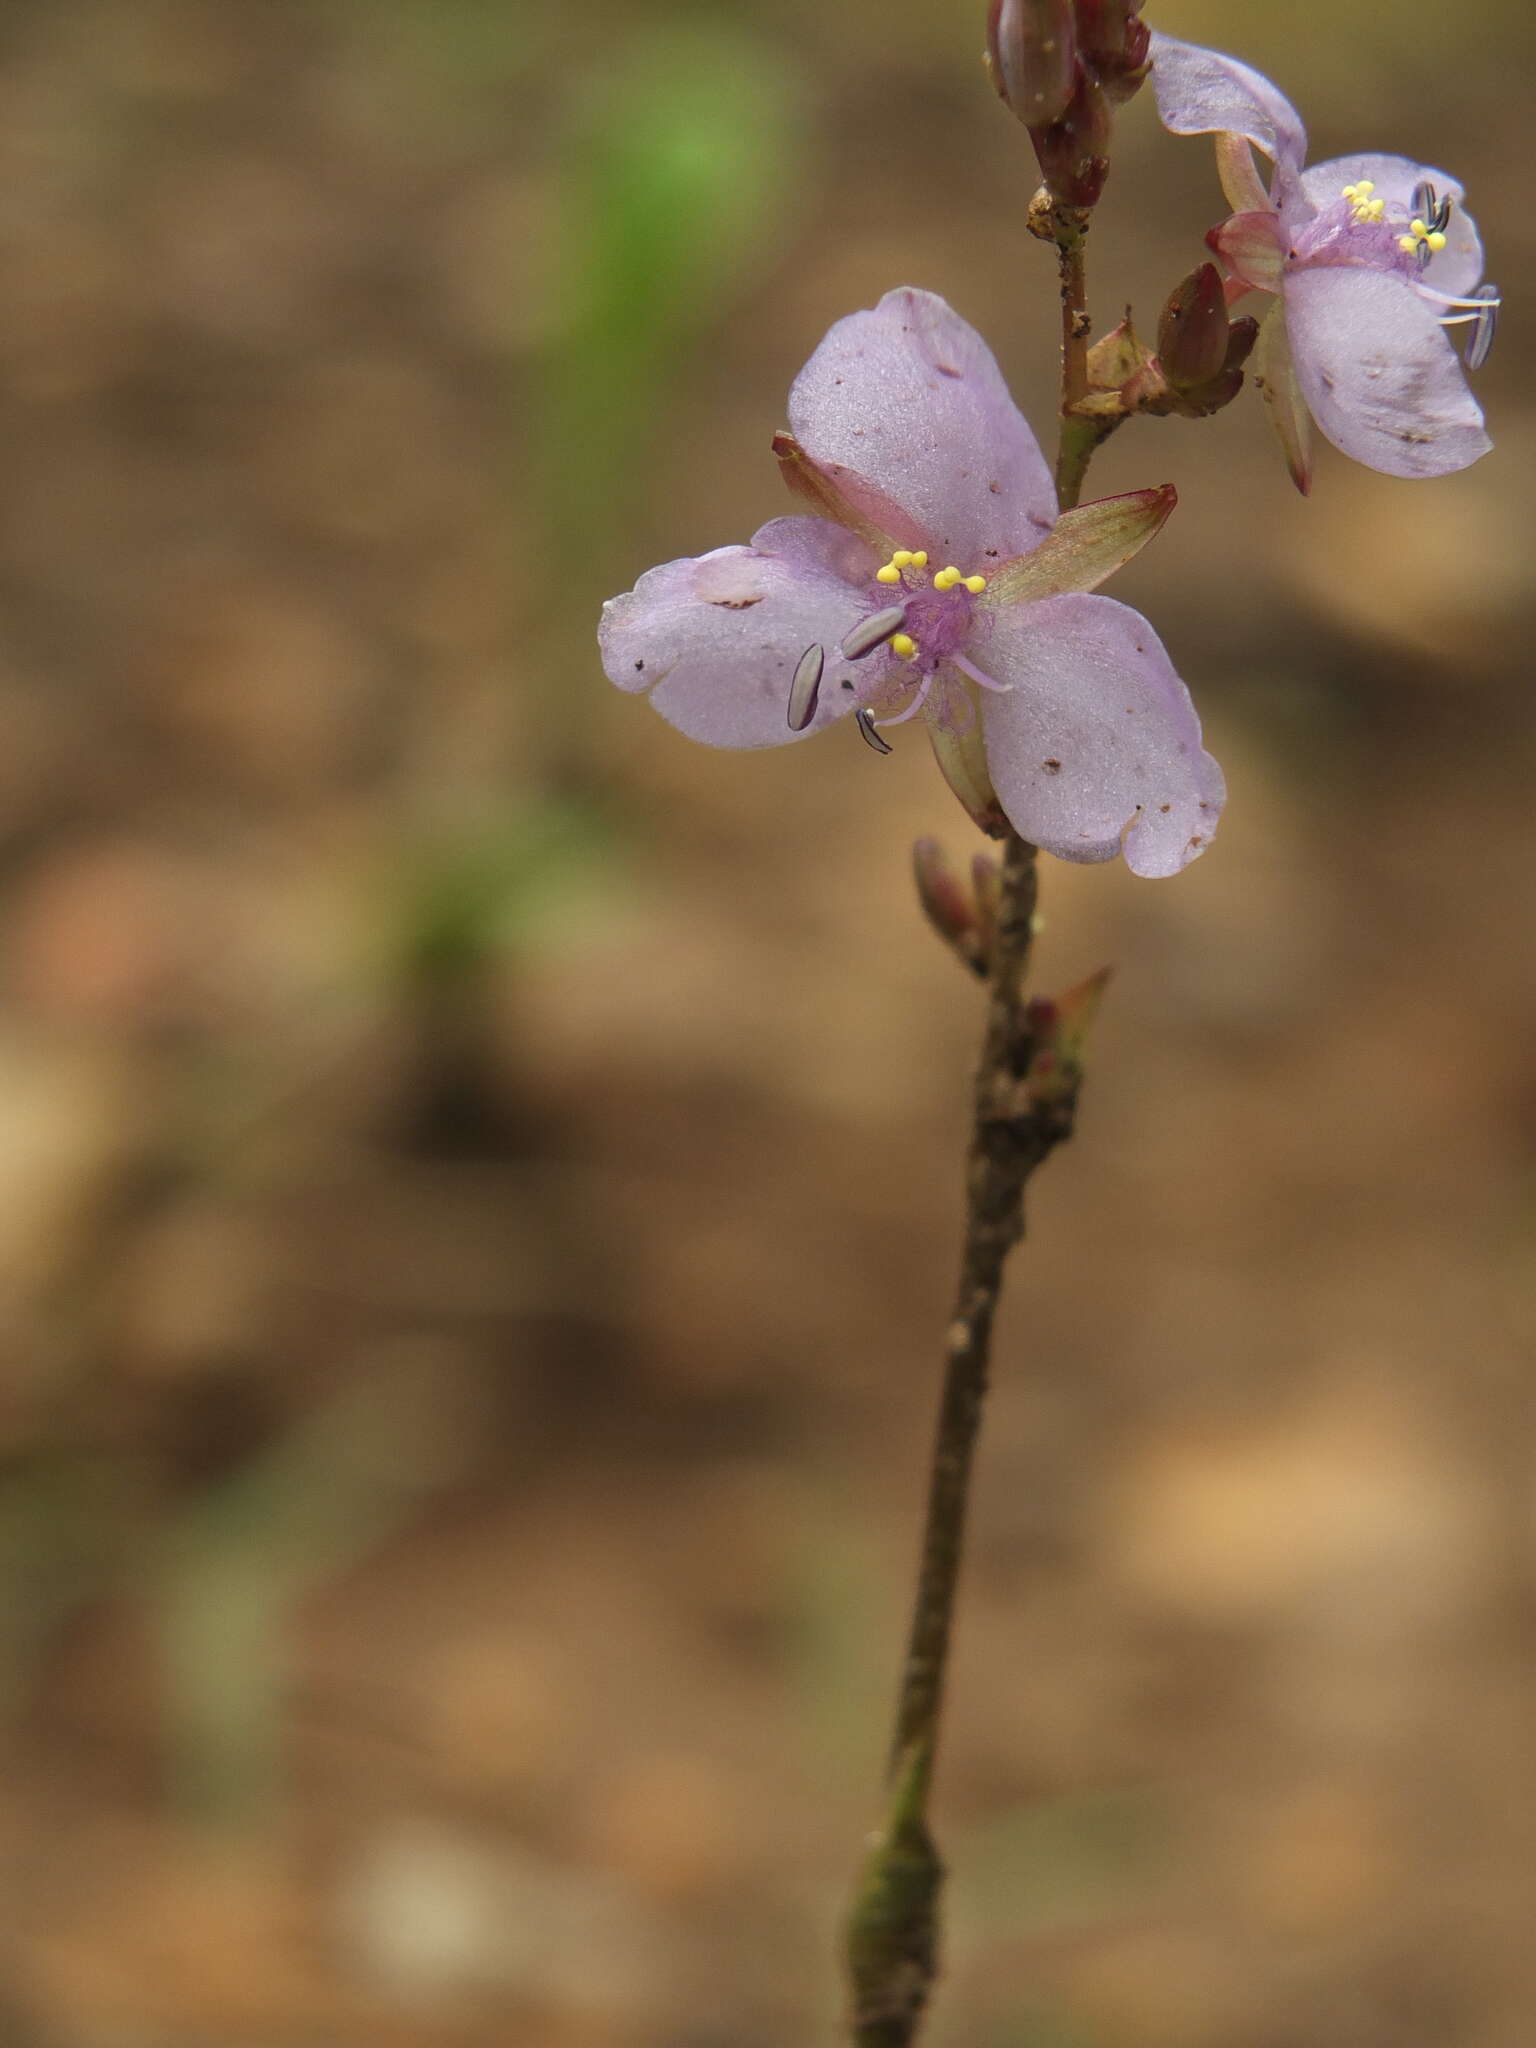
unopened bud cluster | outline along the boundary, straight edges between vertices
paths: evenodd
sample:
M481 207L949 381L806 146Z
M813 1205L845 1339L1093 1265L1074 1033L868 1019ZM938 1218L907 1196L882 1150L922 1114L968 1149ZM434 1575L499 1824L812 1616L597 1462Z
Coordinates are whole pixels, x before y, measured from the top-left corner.
M1150 36L1139 16L1142 0L990 0L987 65L999 96L1029 131L1049 196L1057 204L1089 209L1098 202L1108 170L1108 152L1114 106L1130 98L1148 76Z
M1229 318L1223 282L1214 264L1205 264L1179 282L1159 314L1155 345L1147 345L1128 318L1093 345L1088 354L1088 393L1079 408L1084 417L1098 420L1104 433L1135 413L1205 418L1234 400L1243 385L1243 369L1257 338L1258 324L1252 317Z

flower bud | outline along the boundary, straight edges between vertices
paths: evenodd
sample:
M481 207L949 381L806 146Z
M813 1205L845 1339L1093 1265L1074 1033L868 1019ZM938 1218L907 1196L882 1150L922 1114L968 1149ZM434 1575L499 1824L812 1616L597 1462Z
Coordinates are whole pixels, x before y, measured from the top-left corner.
M983 972L989 967L995 945L1001 898L1001 879L998 863L984 852L973 855L971 871L976 913L976 944Z
M1110 102L1120 104L1132 97L1146 79L1150 66L1150 33L1139 17L1142 0L1076 0L1076 27L1081 60L1097 78Z
M919 901L926 918L939 937L974 972L984 972L977 934L975 905L965 885L951 865L943 847L936 839L924 836L913 844L913 870Z
M994 87L1011 111L1030 128L1055 122L1066 110L1074 93L1077 71L1072 0L992 0L989 8L987 60Z
M1108 101L1095 79L1080 71L1072 100L1058 119L1046 126L1032 126L1030 132L1046 187L1054 201L1065 206L1090 208L1098 203L1109 168L1107 154L1112 128L1112 116Z
M1226 362L1229 340L1229 323L1223 284L1216 266L1207 262L1178 284L1161 311L1157 334L1157 352L1166 381L1175 390L1182 391L1204 385L1220 371Z

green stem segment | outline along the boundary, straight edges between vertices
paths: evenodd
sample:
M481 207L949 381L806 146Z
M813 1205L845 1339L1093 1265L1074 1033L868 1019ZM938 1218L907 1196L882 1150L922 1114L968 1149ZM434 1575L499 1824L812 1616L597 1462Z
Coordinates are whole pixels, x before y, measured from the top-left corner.
M945 1336L945 1372L932 1460L920 1570L897 1709L888 1776L890 1805L861 1870L848 1923L847 1959L852 1991L851 2034L858 2048L911 2048L938 1968L938 1904L944 1870L928 1827L927 1808L937 1748L974 1453L989 1375L992 1329L1008 1255L1024 1234L1024 1190L1032 1173L1071 1132L1076 1087L1036 1100L1028 1086L1031 1037L1023 995L1032 942L1038 878L1036 849L1010 830L1004 844L986 1026L975 1086L961 1265L955 1308ZM1101 436L1070 410L1086 388L1087 316L1083 260L1086 215L1053 209L1061 270L1063 329L1061 434L1055 478L1062 510L1076 505L1089 462Z

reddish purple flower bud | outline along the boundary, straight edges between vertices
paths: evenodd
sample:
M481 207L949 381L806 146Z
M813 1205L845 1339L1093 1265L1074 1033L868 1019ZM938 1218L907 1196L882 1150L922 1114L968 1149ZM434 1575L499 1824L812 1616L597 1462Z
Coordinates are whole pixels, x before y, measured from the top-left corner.
M1122 103L1132 97L1144 82L1150 68L1150 33L1139 17L1142 0L1076 0L1076 23L1079 47L1084 64L1095 74L1111 103Z
M1112 115L1109 103L1096 79L1081 71L1071 101L1059 119L1045 127L1032 127L1030 132L1044 180L1053 200L1068 206L1091 208L1099 201L1108 171L1108 149L1112 128Z
M1207 383L1225 366L1228 349L1229 326L1223 282L1215 264L1206 263L1190 274L1175 288L1161 312L1158 328L1158 355L1165 378L1175 390L1194 389Z
M995 943L1001 895L1001 879L998 863L984 852L973 855L971 871L976 913L976 940L983 972L989 967Z
M1055 122L1065 113L1075 90L1077 69L1072 0L991 0L988 19L987 63L994 86L1010 110L1030 128Z
M913 844L913 872L920 904L930 924L944 942L970 960L975 926L974 904L938 839L925 836Z
M1245 315L1229 323L1228 344L1222 371L1228 374L1240 371L1253 351L1259 331L1259 321L1254 317Z

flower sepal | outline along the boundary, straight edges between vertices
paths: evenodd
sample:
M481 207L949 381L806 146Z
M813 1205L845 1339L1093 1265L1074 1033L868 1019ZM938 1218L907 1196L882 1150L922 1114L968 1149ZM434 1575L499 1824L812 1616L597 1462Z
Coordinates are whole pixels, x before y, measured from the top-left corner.
M927 720L928 733L937 764L948 785L976 826L990 838L1003 839L1010 825L990 776L983 732L972 694L970 700L973 714L969 722L958 727Z
M810 511L856 535L883 556L888 555L899 539L911 539L915 531L909 519L893 504L888 509L889 524L879 524L859 510L844 493L834 475L827 468L812 461L793 434L781 430L773 435L772 447L783 481ZM868 485L863 486L867 498L871 495Z
M1175 486L1167 484L1091 502L1063 513L1045 539L1028 554L1004 564L989 580L986 602L992 608L1068 594L1092 591L1133 558L1163 526L1178 500Z
M1282 306L1277 302L1260 324L1254 356L1254 383L1264 400L1272 424L1280 442L1292 480L1303 496L1310 494L1313 469L1312 418L1300 388L1293 361Z
M1235 280L1248 289L1279 293L1286 252L1286 238L1278 216L1273 211L1255 211L1235 214L1209 231L1205 239Z

